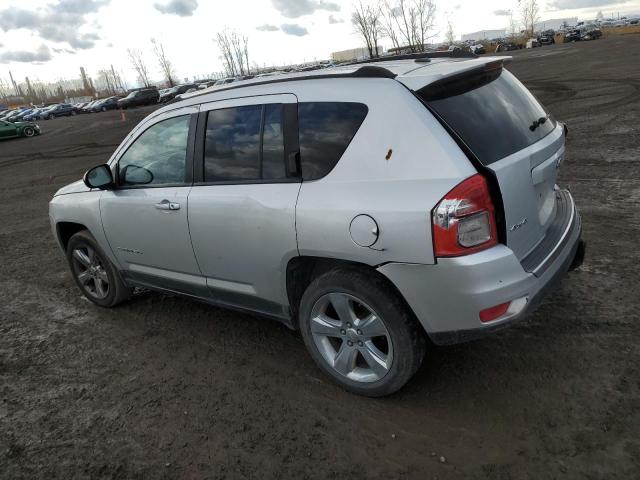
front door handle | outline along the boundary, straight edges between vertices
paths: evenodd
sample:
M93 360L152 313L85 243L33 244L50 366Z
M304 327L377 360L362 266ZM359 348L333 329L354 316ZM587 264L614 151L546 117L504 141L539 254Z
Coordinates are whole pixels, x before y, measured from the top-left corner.
M165 199L159 203L155 204L155 208L157 209L164 210L179 210L180 208L180 204L175 202L169 202L171 201Z

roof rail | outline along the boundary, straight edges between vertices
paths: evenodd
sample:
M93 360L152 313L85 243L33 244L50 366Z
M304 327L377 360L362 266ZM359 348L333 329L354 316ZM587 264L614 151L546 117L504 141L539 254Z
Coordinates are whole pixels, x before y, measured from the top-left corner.
M319 73L310 75L288 76L278 77L280 76L266 77L260 81L256 81L250 80L225 84L223 88L217 88L214 90L205 89L195 95L191 95L185 98L174 98L166 104L176 103L180 101L194 98L211 93L215 93L230 90L269 84L297 81L334 78L383 78L394 79L397 75L385 68L376 66L361 66L357 70L347 73Z
M402 60L414 60L418 62L427 62L434 58L479 58L475 53L462 51L455 51L451 52L447 51L436 51L434 52L423 52L407 54L386 56L350 62L342 65L352 65L373 63Z

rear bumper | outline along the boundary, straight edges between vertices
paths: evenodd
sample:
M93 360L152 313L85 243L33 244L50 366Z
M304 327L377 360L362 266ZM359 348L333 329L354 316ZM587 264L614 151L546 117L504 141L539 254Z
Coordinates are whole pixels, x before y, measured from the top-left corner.
M534 311L544 297L570 268L576 268L584 257L584 243L581 239L581 219L569 192L563 192L573 213L565 235L549 248L549 255L544 258L544 269L535 269L535 273L527 271L511 250L502 244L479 253L461 257L439 259L436 265L427 265L392 263L382 266L378 270L393 282L410 306L434 343L439 344L454 344L474 339L507 326L525 317ZM506 302L512 302L507 312L496 320L485 323L480 321L479 312Z

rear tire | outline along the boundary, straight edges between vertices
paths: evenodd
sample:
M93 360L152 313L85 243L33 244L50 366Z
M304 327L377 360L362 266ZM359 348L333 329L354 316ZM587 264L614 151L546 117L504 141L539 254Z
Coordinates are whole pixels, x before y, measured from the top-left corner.
M25 127L23 130L23 135L26 137L33 137L35 134L35 129L32 127Z
M75 282L86 298L95 304L104 307L113 307L128 299L131 294L131 290L124 283L117 269L104 253L91 234L86 229L72 236L68 243L67 250L67 257Z
M300 329L306 346L317 365L336 383L350 392L371 397L377 397L392 394L404 386L416 372L424 357L426 346L425 336L414 315L385 279L378 275L358 269L335 268L314 279L304 293L300 302L299 317Z

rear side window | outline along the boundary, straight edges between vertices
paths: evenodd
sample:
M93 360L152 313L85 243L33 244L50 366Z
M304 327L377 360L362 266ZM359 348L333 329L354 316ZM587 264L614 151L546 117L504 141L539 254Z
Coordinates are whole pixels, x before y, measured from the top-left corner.
M508 71L502 69L482 70L474 74L433 83L416 93L452 128L485 166L523 149L540 140L554 129L555 122L527 89Z
M207 118L204 163L204 182L233 181L274 180L286 178L283 124L283 108L281 104L243 106L210 111Z
M303 102L298 105L299 138L302 175L304 180L314 180L324 177L335 167L367 115L368 109L366 105L360 103L338 102Z

